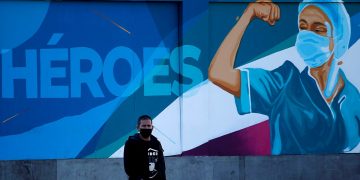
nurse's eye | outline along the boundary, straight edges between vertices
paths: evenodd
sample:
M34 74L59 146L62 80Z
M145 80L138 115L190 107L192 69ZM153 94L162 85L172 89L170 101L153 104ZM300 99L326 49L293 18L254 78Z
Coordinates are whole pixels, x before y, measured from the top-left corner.
M307 25L302 23L300 23L299 28L301 30L306 30L307 29Z
M314 32L321 35L326 35L327 33L327 28L325 27L318 27L314 29Z
M326 32L327 31L326 28L316 28L315 30L318 32Z

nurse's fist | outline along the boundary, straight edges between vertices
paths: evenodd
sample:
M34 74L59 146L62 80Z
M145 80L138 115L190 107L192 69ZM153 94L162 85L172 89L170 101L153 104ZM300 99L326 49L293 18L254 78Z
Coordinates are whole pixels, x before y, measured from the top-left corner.
M276 21L278 21L280 17L280 8L275 4L270 1L272 0L258 0L254 3L250 3L245 11L251 15L252 19L254 18L258 18L264 21L269 23L270 25L274 25Z

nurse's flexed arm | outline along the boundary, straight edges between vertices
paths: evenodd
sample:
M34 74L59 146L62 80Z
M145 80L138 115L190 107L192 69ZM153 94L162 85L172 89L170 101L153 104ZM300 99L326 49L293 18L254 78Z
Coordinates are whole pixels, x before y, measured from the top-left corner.
M234 68L234 64L236 55L242 38L245 31L252 19L257 18L261 19L273 26L280 17L280 10L278 6L272 3L268 0L260 0L254 3L250 3L239 20L236 24L224 39L212 60L210 65L208 71L209 80L226 91L236 96L240 96L240 86L241 82L240 71Z

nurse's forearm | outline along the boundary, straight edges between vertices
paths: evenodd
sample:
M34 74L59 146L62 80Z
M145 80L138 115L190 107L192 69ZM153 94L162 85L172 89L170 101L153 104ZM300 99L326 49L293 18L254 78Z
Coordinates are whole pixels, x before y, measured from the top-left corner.
M241 85L240 78L241 80L240 70L234 68L235 58L242 39L244 33L252 18L251 9L247 8L244 13L236 24L228 34L221 44L214 57L213 58L211 63L209 67L209 80L223 89L236 96L240 96L240 83Z

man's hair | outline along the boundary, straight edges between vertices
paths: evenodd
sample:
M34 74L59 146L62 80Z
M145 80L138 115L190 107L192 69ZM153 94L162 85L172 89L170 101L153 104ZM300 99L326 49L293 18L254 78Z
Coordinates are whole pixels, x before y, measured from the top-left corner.
M152 118L148 115L141 115L138 119L137 123L137 127L139 127L141 122L141 120L147 120L147 119L151 120L152 123Z

